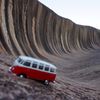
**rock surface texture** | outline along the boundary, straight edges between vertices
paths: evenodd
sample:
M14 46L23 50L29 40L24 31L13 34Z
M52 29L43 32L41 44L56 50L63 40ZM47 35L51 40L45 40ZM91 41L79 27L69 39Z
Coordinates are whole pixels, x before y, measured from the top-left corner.
M100 42L100 30L98 30L94 28L86 26L81 26L74 23L70 20L69 19L65 19L59 16L49 9L40 3L36 0L0 0L0 48L7 52L14 55L18 55L23 54L42 57L43 55L44 57L46 52L47 53L60 56L65 53L71 52L74 48L75 50L79 49L83 50L93 48L94 48L96 44L98 46Z
M43 99L44 100L100 100L100 44L100 30L89 26L84 26L75 24L75 23L68 19L63 18L55 13L51 10L36 0L0 0L0 99L3 100L35 100L33 99L39 100ZM57 76L56 83L51 85L47 87L42 84L32 80L25 79L21 79L7 73L8 67L11 66L11 63L17 55L26 55L38 58L40 58L53 63L57 66L58 70Z

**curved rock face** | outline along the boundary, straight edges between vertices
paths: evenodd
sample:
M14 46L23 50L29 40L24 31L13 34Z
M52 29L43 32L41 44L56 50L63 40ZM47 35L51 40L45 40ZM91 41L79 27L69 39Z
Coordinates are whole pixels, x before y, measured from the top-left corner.
M100 30L98 30L92 27L88 26L77 25L70 20L69 19L65 19L59 16L36 0L0 0L0 62L0 66L4 67L6 65L12 66L10 65L12 64L8 63L10 59L7 55L13 55L12 60L13 61L16 55L27 55L48 60L56 65L58 69L57 68L57 73L56 84L58 88L61 87L62 89L61 93L65 88L65 92L67 89L68 91L64 93L70 94L69 90L72 91L76 91L73 87L69 88L69 83L76 85L76 84L82 86L80 82L89 83L90 87L92 85L91 84L100 89L100 36ZM79 91L74 93L80 97L81 96L79 90L81 90L82 96L85 90L83 88L83 90L79 87L77 91ZM62 87L64 85L68 85L68 88ZM91 92L89 93L93 96ZM90 100L90 99L85 98L85 99ZM88 94L87 91L86 94ZM3 65L1 64L4 63Z
M100 30L98 30L94 28L86 26L81 26L74 23L71 20L62 18L36 0L0 0L0 51L2 51L2 50L9 53L13 55L21 55L19 54L31 55L37 57L43 57L47 54L62 56L62 54L65 54L73 51L74 50L84 50L94 48L97 46L100 46Z

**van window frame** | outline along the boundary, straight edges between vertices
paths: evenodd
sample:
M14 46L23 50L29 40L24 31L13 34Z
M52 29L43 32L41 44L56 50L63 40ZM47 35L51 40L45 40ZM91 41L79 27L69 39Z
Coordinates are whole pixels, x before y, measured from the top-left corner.
M50 66L49 64L45 64L45 63L33 60L32 61L30 60L25 60L19 57L18 59L17 57L17 62L22 65L26 67L38 70L46 72L55 73L56 73L56 69L51 67ZM31 64L27 66L28 65L25 65L23 64L27 62ZM33 64L36 64L36 67L33 67ZM42 68L40 68L41 66L42 64Z

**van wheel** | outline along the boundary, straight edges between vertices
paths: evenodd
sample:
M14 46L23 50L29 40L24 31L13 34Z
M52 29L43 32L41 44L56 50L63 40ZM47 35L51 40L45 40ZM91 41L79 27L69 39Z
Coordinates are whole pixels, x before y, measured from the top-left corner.
M49 81L47 80L45 80L44 83L45 85L49 85Z
M22 74L18 75L20 78L26 78L26 75Z

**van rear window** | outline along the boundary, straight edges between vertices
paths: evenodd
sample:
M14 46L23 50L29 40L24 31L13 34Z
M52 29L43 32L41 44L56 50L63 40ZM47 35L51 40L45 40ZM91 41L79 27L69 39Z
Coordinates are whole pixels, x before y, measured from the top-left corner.
M55 72L55 69L51 68L50 71L51 72Z

